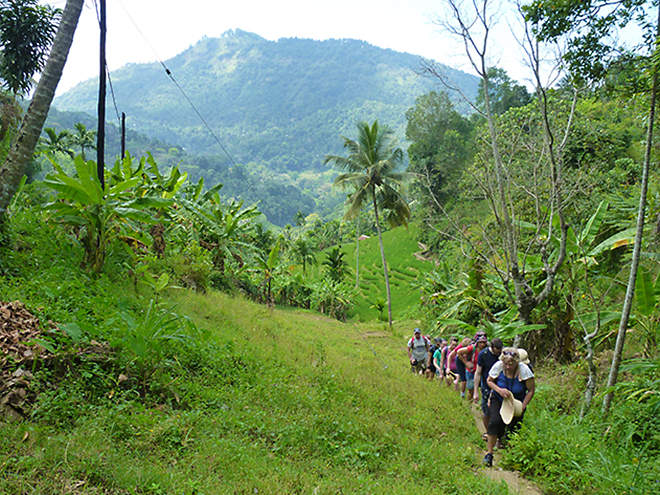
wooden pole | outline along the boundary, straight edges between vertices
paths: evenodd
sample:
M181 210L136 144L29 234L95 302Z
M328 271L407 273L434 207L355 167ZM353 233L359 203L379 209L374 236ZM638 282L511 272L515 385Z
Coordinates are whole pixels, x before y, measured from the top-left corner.
M105 123L106 83L106 0L100 0L100 62L99 85L98 110L97 150L97 171L100 184L102 189L104 189L104 174L105 170L104 159Z
M122 161L125 157L126 153L126 115L123 111L122 113L121 126L121 155Z

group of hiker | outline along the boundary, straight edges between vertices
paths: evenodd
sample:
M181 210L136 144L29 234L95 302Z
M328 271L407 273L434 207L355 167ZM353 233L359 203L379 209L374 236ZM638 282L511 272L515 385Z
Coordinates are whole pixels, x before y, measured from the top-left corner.
M525 411L535 392L534 375L525 349L504 346L501 339L495 337L489 341L486 332L479 331L472 338L468 337L461 340L454 335L448 340L437 336L432 343L429 337L422 335L420 328L415 328L413 337L408 341L408 355L413 373L424 376L431 381L435 380L454 388L462 397L475 404L481 409L483 423L486 431L482 437L488 442L484 462L485 466L492 466L494 448L503 446L509 434L520 427Z

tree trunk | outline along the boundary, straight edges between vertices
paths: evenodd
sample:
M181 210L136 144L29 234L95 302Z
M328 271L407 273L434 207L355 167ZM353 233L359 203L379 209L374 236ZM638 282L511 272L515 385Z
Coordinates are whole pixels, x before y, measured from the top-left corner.
M608 389L613 387L617 382L619 368L621 363L627 328L632 305L641 251L642 243L650 164L653 141L653 131L655 115L656 100L659 86L658 67L653 67L653 81L648 119L647 135L639 204L637 228L629 278L613 357L607 384ZM603 417L608 415L614 393L610 391L604 397L602 412ZM660 39L660 9L658 15L658 23L656 35L656 41ZM657 48L652 58L656 58Z
M356 218L356 283L355 288L358 289L359 287L359 240L360 236L359 231L359 211Z
M382 235L379 223L379 219L377 206L374 193L373 197L374 209L376 221L377 232L378 232L380 248L384 272L384 276L386 285L387 300L388 306L388 318L390 330L392 327L392 317L391 296L389 280L387 267L383 244Z
M593 333L584 335L584 341L587 348L587 360L589 372L586 389L585 390L583 407L581 408L580 419L584 419L591 406L597 385L597 368L594 362L594 352L591 340L595 337L598 332L601 324L599 322L596 329Z
M67 0L54 42L49 57L34 94L33 98L23 119L16 138L6 159L0 170L0 219L5 217L7 208L14 195L32 157L47 116L69 52L83 5L84 0Z

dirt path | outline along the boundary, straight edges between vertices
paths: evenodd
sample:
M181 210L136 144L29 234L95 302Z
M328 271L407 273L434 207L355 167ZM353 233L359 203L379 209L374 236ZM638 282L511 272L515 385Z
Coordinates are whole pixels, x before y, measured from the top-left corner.
M488 477L496 481L504 481L508 486L510 493L524 495L543 495L543 492L532 483L524 478L517 472L504 470L498 467L501 460L501 454L494 452L494 467L490 468L484 468L483 473ZM485 429L481 417L481 412L476 406L472 406L471 409L477 428L481 434L485 433ZM483 456L487 452L483 449Z

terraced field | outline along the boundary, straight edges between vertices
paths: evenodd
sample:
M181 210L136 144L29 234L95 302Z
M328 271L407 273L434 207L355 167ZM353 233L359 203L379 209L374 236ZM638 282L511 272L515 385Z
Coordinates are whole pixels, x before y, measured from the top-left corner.
M433 269L433 262L423 261L414 255L422 250L415 239L415 232L412 226L409 231L402 227L384 233L383 238L391 289L392 301L393 319L415 319L420 294L416 287L424 274ZM373 237L360 241L359 254L360 265L359 270L360 279L358 296L350 316L364 322L379 318L380 312L370 307L379 299L387 300L383 269L378 239L375 234ZM356 247L353 243L344 245L342 249L346 254L346 259L352 270L353 281L355 280L356 258ZM322 253L318 260L324 259L326 253ZM382 314L387 317L387 308Z

